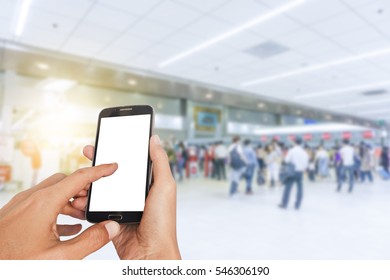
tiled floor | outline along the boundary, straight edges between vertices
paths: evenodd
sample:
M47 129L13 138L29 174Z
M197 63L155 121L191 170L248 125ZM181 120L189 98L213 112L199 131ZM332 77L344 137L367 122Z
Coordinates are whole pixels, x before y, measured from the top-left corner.
M378 179L374 184L358 184L352 194L346 193L346 188L340 193L335 193L335 186L333 182L306 183L303 204L301 210L297 211L292 208L282 210L276 207L281 198L282 188L269 189L255 186L255 193L251 196L242 195L233 200L228 198L228 182L218 182L207 179L195 179L178 184L178 233L180 246L183 258L188 259L390 259L390 181L385 182ZM117 257L111 244L89 257L91 259L112 259ZM8 193L0 193L0 205L4 204L12 195ZM59 217L59 223L69 222L69 217ZM293 194L291 204L294 202L295 191Z

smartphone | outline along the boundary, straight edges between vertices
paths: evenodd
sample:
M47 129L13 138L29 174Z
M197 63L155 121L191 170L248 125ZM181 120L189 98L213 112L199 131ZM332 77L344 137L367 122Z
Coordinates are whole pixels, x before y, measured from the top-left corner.
M148 194L151 181L151 163L149 151L149 143L153 128L154 118L153 107L146 105L139 105L135 106L129 106L109 108L103 109L99 114L95 146L95 152L92 166L114 162L118 163L118 168L114 174L103 178L91 184L88 196L88 202L86 212L86 219L90 222L95 223L107 220L114 220L120 223L140 223L145 205L146 198Z

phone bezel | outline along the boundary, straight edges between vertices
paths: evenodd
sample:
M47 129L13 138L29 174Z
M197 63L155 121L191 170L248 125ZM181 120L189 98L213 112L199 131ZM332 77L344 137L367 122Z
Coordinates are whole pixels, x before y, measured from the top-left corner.
M140 115L151 114L150 122L149 135L149 140L152 135L154 123L154 111L152 107L148 105L133 105L129 106L125 106L108 108L103 109L100 113L98 119L98 123L95 141L95 152L92 165L95 166L95 155L98 150L98 144L100 129L101 119L108 117L116 117L136 115ZM101 222L107 220L114 220L120 223L139 223L142 217L143 211L89 211L92 190L93 182L90 186L88 193L88 200L86 212L86 220L92 223L96 223ZM147 173L145 187L145 202L148 195L150 187L152 172L151 168L152 164L150 157L150 150L148 150ZM114 217L123 217L119 220L114 218Z

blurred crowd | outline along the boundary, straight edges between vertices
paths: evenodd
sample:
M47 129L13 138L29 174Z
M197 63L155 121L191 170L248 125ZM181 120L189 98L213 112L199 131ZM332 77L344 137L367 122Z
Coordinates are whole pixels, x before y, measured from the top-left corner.
M374 146L367 142L351 143L348 139L344 139L340 145L332 147L321 145L314 147L304 143L300 137L288 144L275 140L267 144L252 143L249 139L242 140L236 135L229 144L222 141L213 142L206 145L186 145L182 142L175 143L167 141L163 143L168 155L172 173L179 182L186 178L204 177L216 180L230 180L230 196L234 197L238 192L240 182L245 181L245 194L251 195L253 191L252 187L254 184L267 186L271 188L278 186L284 186L288 193L280 206L284 208L288 200L289 192L295 183L298 187L298 193L302 192L303 182L308 181L312 182L321 181L334 182L336 186L336 191L341 191L343 183L347 183L349 192L352 192L356 183L373 182L376 176L385 180L390 179L389 164L389 150L387 146ZM302 198L298 198L295 206L298 210Z

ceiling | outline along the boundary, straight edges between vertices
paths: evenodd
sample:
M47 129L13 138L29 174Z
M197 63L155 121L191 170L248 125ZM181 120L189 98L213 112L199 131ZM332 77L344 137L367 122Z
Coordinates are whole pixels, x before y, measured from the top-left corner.
M14 35L14 24L20 13L17 0L0 0L0 38L9 41L84 57L90 60L98 60L223 87L236 91L249 93L359 117L374 119L390 119L390 0L308 0L295 7L214 44L163 67L158 67L165 61L241 26L250 20L269 13L295 0L141 0L33 0L23 32L19 38ZM365 95L361 92L382 90L383 95ZM372 52L386 50L375 56Z

